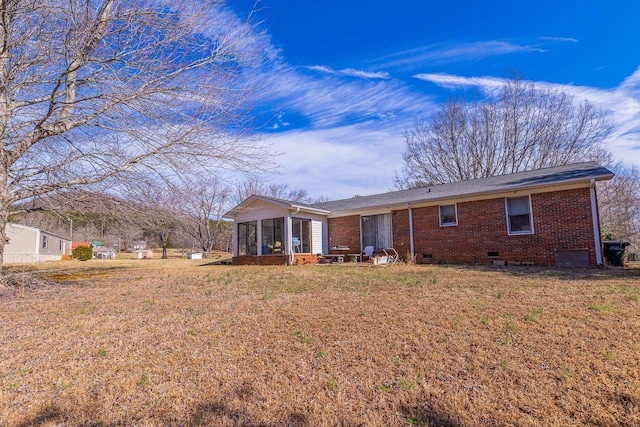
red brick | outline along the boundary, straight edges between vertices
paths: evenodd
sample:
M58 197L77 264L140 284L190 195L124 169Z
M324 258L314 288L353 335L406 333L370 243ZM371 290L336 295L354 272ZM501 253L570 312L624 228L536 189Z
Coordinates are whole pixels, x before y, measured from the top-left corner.
M554 266L556 250L569 249L587 249L589 254L590 264L595 265L595 252L589 188L578 189L536 194L531 195L534 234L524 235L508 235L506 222L505 199L501 198L461 203L457 204L458 222L457 226L439 227L438 206L413 208L414 243L417 262L422 262L424 253L432 255L431 262L478 263L491 263L496 259L512 262L532 262L537 265ZM360 251L360 216L353 216L328 219L329 245L348 245L354 253ZM403 258L407 260L410 250L409 213L407 209L392 212L393 246ZM490 258L487 252L498 252L498 258Z

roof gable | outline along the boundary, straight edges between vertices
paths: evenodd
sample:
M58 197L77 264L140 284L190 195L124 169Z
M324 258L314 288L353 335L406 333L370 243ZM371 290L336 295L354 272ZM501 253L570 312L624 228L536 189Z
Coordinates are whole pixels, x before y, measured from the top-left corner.
M252 205L259 201L278 206L281 208L327 215L330 211L312 205L276 198L259 195L252 195L223 215L224 218L233 218L245 210L250 209Z

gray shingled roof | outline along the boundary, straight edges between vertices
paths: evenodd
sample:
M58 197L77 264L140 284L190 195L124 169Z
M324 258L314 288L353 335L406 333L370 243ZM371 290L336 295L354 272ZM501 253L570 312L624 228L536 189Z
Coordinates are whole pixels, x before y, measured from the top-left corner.
M222 218L232 218L246 206L250 201L255 199L259 199L272 202L281 205L285 207L294 208L299 208L304 211L306 210L322 214L328 214L329 212L321 208L314 205L287 200L268 196L256 195L252 195L246 199L229 211L224 214Z
M339 200L312 205L313 207L330 211L334 213L371 208L402 205L409 203L425 202L445 199L449 199L494 193L512 190L521 190L554 185L582 182L587 182L592 179L599 180L610 180L614 175L611 171L594 162L587 162L518 173L431 186Z

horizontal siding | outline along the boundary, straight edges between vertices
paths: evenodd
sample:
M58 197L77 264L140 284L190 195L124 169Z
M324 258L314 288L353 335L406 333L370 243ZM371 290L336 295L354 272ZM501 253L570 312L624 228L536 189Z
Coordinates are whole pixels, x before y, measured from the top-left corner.
M37 230L29 228L23 228L9 223L6 228L6 233L9 241L5 246L5 250L4 255L5 257L9 254L13 253L18 254L31 253L34 258L35 258L36 249L41 242L37 242L37 237L38 235Z
M235 217L235 222L238 223L253 221L260 219L267 219L285 217L288 215L288 210L272 203L267 203L260 201L256 201Z
M323 253L323 225L321 221L317 220L311 220L312 228L312 253L314 254Z

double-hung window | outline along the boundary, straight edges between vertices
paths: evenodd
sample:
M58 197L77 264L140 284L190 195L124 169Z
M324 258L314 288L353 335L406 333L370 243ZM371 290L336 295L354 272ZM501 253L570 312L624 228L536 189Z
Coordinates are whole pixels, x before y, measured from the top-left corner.
M42 237L42 248L48 248L48 236L44 235Z
M531 211L530 196L521 196L523 197L507 198L505 199L506 206L507 220L508 234L512 235L517 234L533 234L533 225Z
M440 226L453 226L457 225L457 216L456 207L455 203L450 205L443 205L439 206L439 214Z

